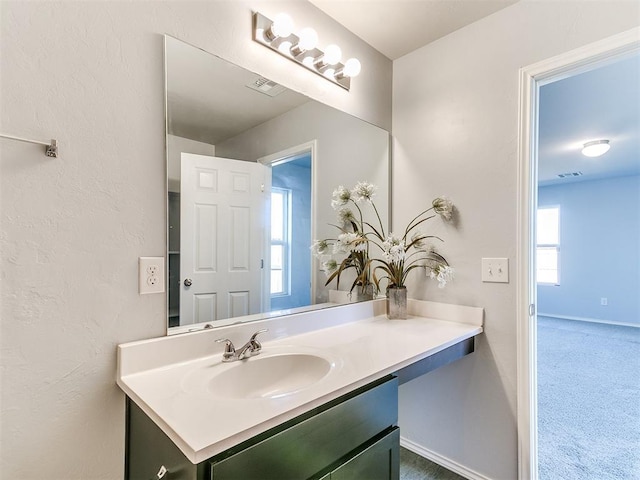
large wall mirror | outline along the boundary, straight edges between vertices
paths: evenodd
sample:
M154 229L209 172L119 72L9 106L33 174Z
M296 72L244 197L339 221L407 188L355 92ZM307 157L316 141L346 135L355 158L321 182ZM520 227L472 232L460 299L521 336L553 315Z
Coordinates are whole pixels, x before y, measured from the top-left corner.
M288 314L302 310L329 307L347 301L355 301L358 296L335 290L336 284L325 286L326 276L309 250L314 238L336 238L336 213L331 206L332 191L340 184L350 188L359 181L368 181L378 186L376 202L384 223L389 224L389 134L384 130L307 97L170 36L165 36L168 205L168 324L170 333ZM346 278L339 287L348 290L351 283Z

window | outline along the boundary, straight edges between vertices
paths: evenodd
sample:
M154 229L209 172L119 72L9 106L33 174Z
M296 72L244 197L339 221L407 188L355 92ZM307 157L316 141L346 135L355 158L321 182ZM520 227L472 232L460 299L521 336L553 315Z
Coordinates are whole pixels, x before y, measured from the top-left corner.
M280 296L289 294L290 263L290 213L290 200L291 194L290 190L273 187L271 195L271 253L270 292L272 296Z
M537 210L537 249L536 264L537 283L550 284L559 285L559 207L544 207Z

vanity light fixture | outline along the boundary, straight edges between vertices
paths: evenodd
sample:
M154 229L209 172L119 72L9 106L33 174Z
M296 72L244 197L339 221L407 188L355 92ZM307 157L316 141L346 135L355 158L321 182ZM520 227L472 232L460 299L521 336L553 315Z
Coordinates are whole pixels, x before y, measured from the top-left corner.
M357 59L351 58L341 64L342 54L340 47L334 44L327 46L324 51L317 48L318 34L311 28L307 27L302 29L295 35L294 31L293 22L287 14L282 13L277 15L273 21L256 11L253 15L253 40L273 50L349 91L351 79L361 72L361 64Z
M290 16L283 13L281 13L276 16L274 20L269 27L264 31L264 35L269 41L273 41L278 38L285 38L290 36L293 32L293 22Z
M318 43L318 36L315 30L309 27L305 27L299 32L298 37L298 42L291 47L290 53L295 57L299 56L310 50L315 49Z
M335 73L336 77L340 78L344 76L351 77L355 77L360 73L361 69L361 65L359 61L355 58L351 58L346 61L344 67Z
M598 140L590 141L584 144L582 150L582 154L588 157L598 157L606 153L610 148L609 140L604 139L602 140Z

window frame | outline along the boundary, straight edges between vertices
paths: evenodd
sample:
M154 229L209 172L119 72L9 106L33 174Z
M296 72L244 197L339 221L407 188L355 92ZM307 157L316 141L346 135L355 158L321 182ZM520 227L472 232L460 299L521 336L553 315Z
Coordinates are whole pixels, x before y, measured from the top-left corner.
M543 206L538 206L536 210L536 263L535 267L536 271L536 281L537 285L560 286L560 263L561 248L560 250L561 242L560 234L561 216L561 209L560 205L547 205ZM538 243L539 231L540 224L539 215L540 210L557 210L557 243ZM546 249L548 250L553 249L556 253L556 269L555 267L556 277L555 282L543 281L538 280L540 276L539 273L540 270L538 265L540 256L539 253L541 249Z
M282 264L281 268L275 269L271 260L270 262L270 278L273 270L282 271L282 290L277 292L273 292L273 282L270 282L270 296L273 298L287 296L291 295L291 286L290 282L291 274L291 206L292 189L277 187L271 187L271 196L275 193L282 195L283 199L282 214L283 223L281 235L282 240L274 240L273 235L273 229L271 232L270 247L277 246L282 246Z

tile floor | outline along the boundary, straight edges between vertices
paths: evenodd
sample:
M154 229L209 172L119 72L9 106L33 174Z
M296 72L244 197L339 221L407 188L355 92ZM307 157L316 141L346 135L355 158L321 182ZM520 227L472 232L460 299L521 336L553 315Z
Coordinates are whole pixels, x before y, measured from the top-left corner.
M445 468L430 461L404 448L400 448L400 480L467 480L463 477L450 471Z

